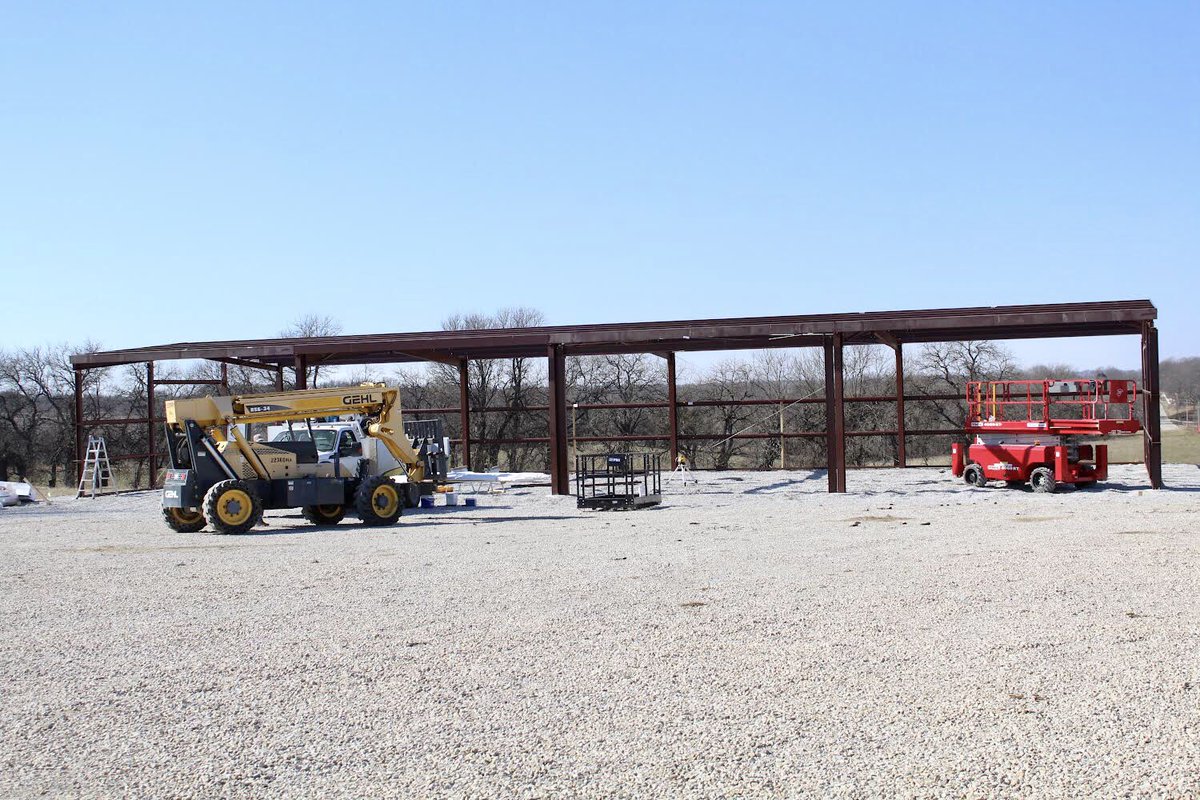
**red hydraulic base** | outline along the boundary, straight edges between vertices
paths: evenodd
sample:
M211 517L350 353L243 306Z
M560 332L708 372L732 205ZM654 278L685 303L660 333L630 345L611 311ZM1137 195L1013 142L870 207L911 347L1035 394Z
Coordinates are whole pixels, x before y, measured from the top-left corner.
M1030 483L1035 491L1052 492L1061 484L1090 485L1107 479L1108 457L1106 445L1077 445L971 444L964 452L961 444L955 442L952 446L952 473L977 486L985 486L989 480L1003 481L1011 485Z

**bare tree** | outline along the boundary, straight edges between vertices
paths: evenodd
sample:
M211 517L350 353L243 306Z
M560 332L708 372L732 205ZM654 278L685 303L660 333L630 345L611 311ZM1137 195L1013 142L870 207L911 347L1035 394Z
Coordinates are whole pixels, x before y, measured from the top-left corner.
M75 436L74 389L75 373L70 361L71 353L96 351L98 347L89 342L78 348L63 344L31 348L0 354L0 475L8 474L9 469L16 469L28 476L36 468L44 470L47 484L54 488L73 460ZM107 374L103 369L83 372L85 407L97 411L100 387Z
M647 402L659 392L656 371L650 357L643 353L600 356L603 367L601 375L606 396L619 403L632 404ZM633 435L644 432L652 415L647 408L624 408L612 411L612 424L619 435Z
M766 350L754 353L748 367L751 384L756 398L777 400L779 404L775 415L771 415L770 406L760 406L758 413L760 423L758 432L771 433L778 429L787 430L795 408L785 401L796 399L802 365L795 354L782 350ZM751 447L754 467L764 469L772 468L788 449L786 440L782 438L756 440Z
M605 401L607 389L604 373L606 366L601 356L583 356L581 357L569 357L565 360L569 403L581 405L601 403ZM572 439L576 436L600 435L608 421L604 412L595 412L584 408L572 412L574 423L571 433Z
M862 397L890 395L894 392L894 368L889 357L890 350L882 345L857 345L845 348L843 367L844 392L847 397ZM895 405L890 400L886 402L863 402L846 404L846 426L848 431L869 431L890 429L896 424ZM862 466L872 464L893 463L897 455L895 435L887 437L848 437L846 443L846 459L849 464Z
M1195 420L1197 405L1200 404L1200 357L1190 357L1192 358L1166 359L1161 362L1161 390L1174 403L1176 408L1186 414L1189 420ZM1113 369L1109 377L1121 377ZM1136 375L1131 375L1130 378L1141 378Z
M713 468L721 470L730 468L733 458L740 455L747 449L745 441L739 441L735 436L754 414L754 406L738 406L735 402L753 397L751 373L748 365L742 361L730 359L719 363L709 374L706 381L699 388L701 397L706 400L734 402L718 403L708 407L708 428L715 427L722 437L700 451L712 459ZM691 417L692 424L698 421Z
M494 360L474 359L468 365L468 392L471 405L477 409L496 408L501 410L479 412L472 416L472 439L514 439L545 435L546 418L544 413L531 411L530 406L538 405L545 397L544 370L541 359L521 358ZM536 309L517 307L502 309L492 315L478 313L450 315L442 323L443 330L461 330L534 327L544 324L544 315ZM546 456L542 449L509 442L505 444L490 444L476 450L476 459L482 465L498 465L502 451L508 468L519 470L535 466L531 459L536 451L540 460L537 466L545 464ZM455 365L430 364L430 379L446 387L457 386L459 375Z
M0 353L0 480L8 480L13 477L26 475L35 459L36 442L41 424L41 406L35 394L25 387L22 378L21 360L17 354Z
M1010 351L994 341L969 341L927 344L923 347L918 358L918 369L938 380L943 388L949 388L955 391L965 391L966 382L986 380L1003 380L1015 374L1016 366Z
M280 338L310 338L336 336L342 333L343 327L340 321L330 316L310 313L297 318L279 333ZM306 367L306 385L316 388L321 367L321 364L311 364Z
M952 393L964 396L967 383L976 381L1001 380L1012 377L1016 372L1016 364L1009 350L994 342L988 341L966 341L929 344L922 348L916 364L925 380L916 382L917 388L925 394ZM962 425L966 412L964 403L959 400L932 404L939 418L955 426Z
M917 354L913 370L907 377L907 384L914 394L926 395L929 399L911 403L907 406L909 429L946 427L961 430L966 414L965 392L967 382L1010 379L1020 376L1011 353L1002 345L988 341L926 344ZM921 459L944 458L950 442L962 436L954 434L941 437L922 437L910 440L907 453L911 462L919 463ZM949 395L955 399L942 399L941 395Z

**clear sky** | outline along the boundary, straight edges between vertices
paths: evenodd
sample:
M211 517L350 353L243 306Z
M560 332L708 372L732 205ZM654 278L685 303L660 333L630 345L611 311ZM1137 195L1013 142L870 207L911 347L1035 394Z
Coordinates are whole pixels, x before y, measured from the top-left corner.
M93 338L107 347L272 335L305 311L339 316L350 333L432 329L449 313L527 304L564 323L1143 298L1159 306L1163 356L1200 355L1200 4L1193 2L806 3L802 2L573 2L536 3L0 3L0 346ZM1128 338L1014 346L1022 360L1137 365L1136 341Z

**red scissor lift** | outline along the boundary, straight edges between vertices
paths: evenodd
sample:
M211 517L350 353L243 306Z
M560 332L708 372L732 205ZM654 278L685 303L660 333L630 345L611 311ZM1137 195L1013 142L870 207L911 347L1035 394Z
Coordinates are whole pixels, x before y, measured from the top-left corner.
M1100 379L1002 381L970 382L967 388L968 414L965 429L975 437L965 452L961 443L952 444L952 472L974 485L984 487L989 480L1005 481L1009 486L1020 486L1028 482L1036 492L1053 492L1060 485L1090 486L1107 478L1107 446L1103 444L1082 444L1080 440L1140 432L1141 423L1133 417L1137 388L1133 381Z

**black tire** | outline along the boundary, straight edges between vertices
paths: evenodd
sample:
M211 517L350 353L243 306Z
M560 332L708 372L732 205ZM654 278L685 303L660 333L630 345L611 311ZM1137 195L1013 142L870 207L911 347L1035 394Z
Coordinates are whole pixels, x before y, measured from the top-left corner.
M982 467L977 464L970 464L964 469L963 478L966 483L982 488L987 485L987 479L984 475Z
M205 495L203 506L205 518L215 531L225 534L239 534L247 532L255 526L261 519L263 509L261 501L252 487L247 481L229 479L214 484Z
M190 533L202 530L207 523L201 509L168 508L163 506L162 511L163 517L168 527L177 532L184 533Z
M420 503L421 493L421 484L411 481L403 485L403 493L404 507L410 509L414 509L418 507Z
M191 455L187 437L181 434L175 437L175 451L179 462L176 468L183 469L189 469L193 468Z
M325 505L305 506L301 509L303 517L313 525L335 525L342 521L345 515L345 505Z
M401 516L404 505L401 487L385 476L373 476L364 480L357 489L355 499L355 508L363 524L370 526L381 526L394 524Z
M1057 487L1057 483L1054 477L1053 470L1049 467L1042 466L1033 470L1030 476L1030 483L1034 492L1043 493L1053 493Z

